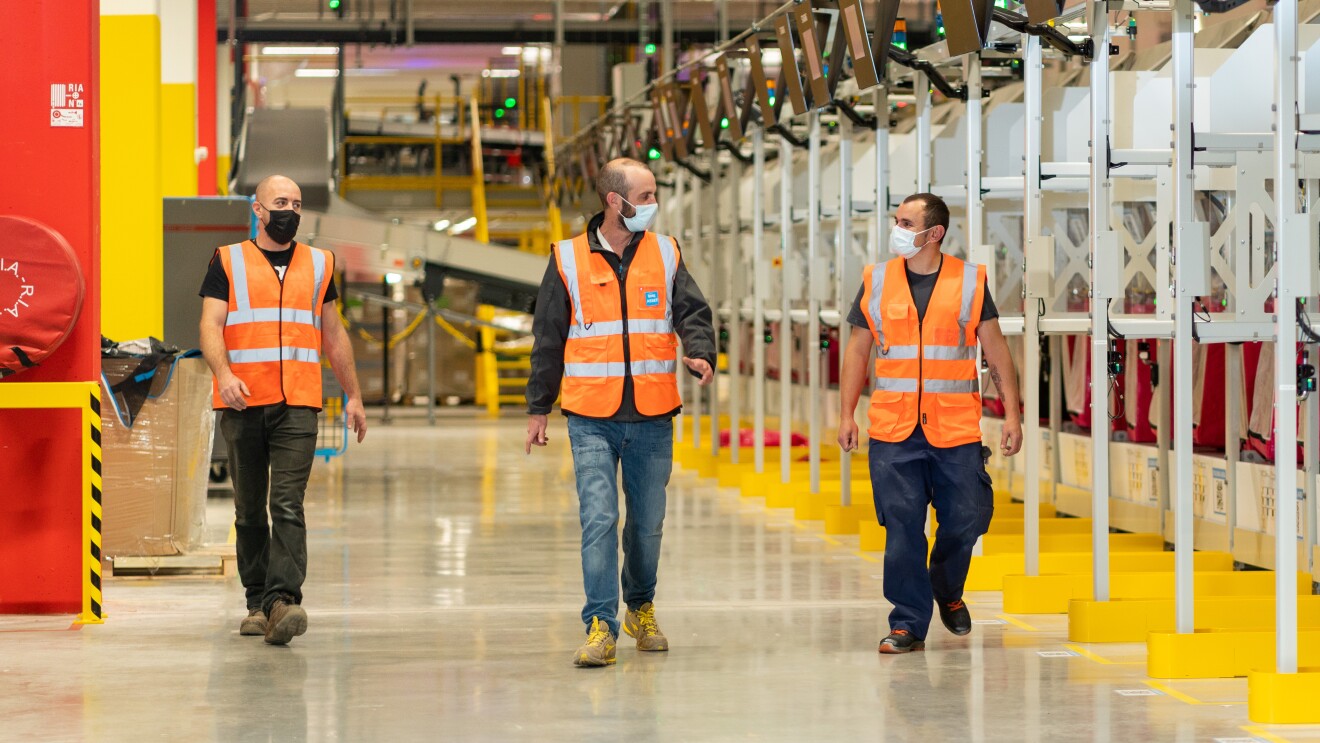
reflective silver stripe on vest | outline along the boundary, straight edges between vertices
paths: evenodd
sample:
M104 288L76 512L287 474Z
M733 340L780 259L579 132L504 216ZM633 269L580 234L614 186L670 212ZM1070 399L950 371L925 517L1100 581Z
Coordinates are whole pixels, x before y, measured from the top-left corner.
M631 361L631 372L633 376L659 374L674 374L678 363L674 360L648 360L644 361Z
M972 304L975 296L975 291L979 288L977 280L978 268L976 263L964 262L964 269L960 310L959 317L959 343L964 346L968 345L966 331L971 319Z
M672 321L668 319L660 320L638 320L630 319L628 322L628 329L630 333L635 334L643 333L658 334L667 334L673 332L673 326Z
M665 316L669 319L672 315L672 290L677 269L678 257L677 251L671 237L664 235L656 234L657 243L660 251L665 272L666 284L666 299ZM668 332L666 331L638 331L630 328L630 332Z
M892 391L906 393L913 393L917 392L917 380L913 379L889 378L877 378L875 384L875 391Z
M564 372L566 377L624 377L626 366L623 362L605 362L603 363L565 363Z
M976 346L924 346L924 358L930 360L947 360L951 361L974 360L976 356Z
M315 307L321 304L320 300L322 295L323 284L325 280L326 266L326 258L324 253L320 250L316 248L309 248L313 262L314 280L314 286L313 303Z
M576 339L617 335L621 335L623 330L623 321L609 321L607 322L596 322L589 325L575 324L570 326L568 339Z
M249 310L251 306L249 296L243 247L241 243L229 246L231 274L230 279L233 289L237 310Z
M888 347L887 351L883 350L879 351L877 358L879 360L914 360L918 358L919 350L919 346L915 345L893 345Z
M978 380L925 380L923 386L924 392L936 394L945 393L974 393L979 391L979 384Z
M315 315L311 311L288 308L261 308L232 312L228 314L226 324L231 326L250 323L265 322L281 322L310 324L320 329L320 317Z
M576 263L576 256L572 239L559 242L559 259L560 265L573 308L575 321L578 326L585 325L582 310L582 305L579 287L579 269Z
M247 363L258 363L288 361L318 363L320 359L318 351L314 349L291 347L268 348L239 350L232 350L228 352L230 364Z
M868 309L875 330L877 347L883 349L885 345L883 326L883 320L881 312L881 304L888 261L872 266L871 283L871 296Z

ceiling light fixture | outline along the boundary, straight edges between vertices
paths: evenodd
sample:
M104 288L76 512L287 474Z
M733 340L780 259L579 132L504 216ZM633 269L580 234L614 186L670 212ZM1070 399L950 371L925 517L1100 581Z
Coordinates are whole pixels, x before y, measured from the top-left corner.
M261 49L262 55L271 56L330 56L338 54L340 47L306 46L266 46Z
M338 70L334 69L316 68L304 68L295 70L295 76L301 78L338 78Z

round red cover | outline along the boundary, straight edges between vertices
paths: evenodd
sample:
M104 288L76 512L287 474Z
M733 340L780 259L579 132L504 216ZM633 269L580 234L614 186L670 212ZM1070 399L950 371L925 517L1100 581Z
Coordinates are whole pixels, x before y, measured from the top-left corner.
M0 378L27 369L24 359L31 364L39 364L58 348L70 333L79 314L85 290L83 274L72 248L60 234L42 223L24 217L0 216Z

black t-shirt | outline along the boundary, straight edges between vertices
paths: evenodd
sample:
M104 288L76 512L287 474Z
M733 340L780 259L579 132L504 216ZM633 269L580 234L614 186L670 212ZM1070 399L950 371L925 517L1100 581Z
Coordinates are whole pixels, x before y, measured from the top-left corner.
M907 279L918 316L919 322L923 320L931 296L939 275L939 271L925 275L915 273L905 267ZM859 290L855 301L847 319L850 324L858 327L869 328L866 315L861 306L865 289L863 285ZM980 322L1000 317L987 284L983 292L983 302Z
M229 298L229 281L222 264L218 257L218 248L211 260L199 294L201 297L221 299L227 302ZM298 243L294 242L289 249L278 251L268 251L258 248L276 272L281 282ZM336 300L338 295L333 276L330 275L324 301L329 302Z

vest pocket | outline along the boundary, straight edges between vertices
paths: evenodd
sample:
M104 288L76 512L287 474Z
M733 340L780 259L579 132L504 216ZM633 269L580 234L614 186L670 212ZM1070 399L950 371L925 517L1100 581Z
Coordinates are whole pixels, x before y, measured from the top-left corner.
M872 437L881 440L892 440L903 419L906 403L904 399L905 393L891 390L877 390L872 393L871 404L868 414L870 424L869 433Z
M980 419L981 405L979 393L941 393L930 396L934 398L933 412L934 416L933 427L941 441L951 444L968 443L981 440Z
M566 356L566 363L605 363L611 360L609 356L610 336L580 338L569 341Z

